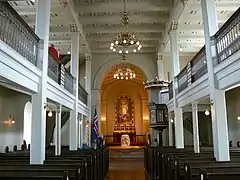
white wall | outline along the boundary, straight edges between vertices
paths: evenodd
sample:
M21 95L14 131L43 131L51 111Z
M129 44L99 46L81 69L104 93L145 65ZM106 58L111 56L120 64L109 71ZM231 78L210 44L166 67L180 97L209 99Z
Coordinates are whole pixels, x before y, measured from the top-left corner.
M110 68L116 64L120 64L121 60L121 56L113 53L114 54L93 54L92 59L92 87L93 89L98 88L100 88L101 84L102 81L105 74ZM151 54L129 54L127 57L127 62L131 64L135 65L145 72L145 75L146 73L148 79L152 79L157 76L156 56L157 55L153 53Z
M30 101L30 96L14 91L5 88L0 86L0 125L1 123L0 130L0 152L4 152L5 146L9 146L10 150L14 147L12 146L16 144L18 147L18 149L20 149L23 142L23 127L24 113L24 109L26 102ZM4 120L5 122L7 120L9 115L13 116L16 123L11 125L11 126L4 124Z
M237 141L240 141L240 121L236 119L239 115L240 116L240 87L236 88L226 92L227 113L228 122L229 136L229 141L232 141L233 148L237 146Z

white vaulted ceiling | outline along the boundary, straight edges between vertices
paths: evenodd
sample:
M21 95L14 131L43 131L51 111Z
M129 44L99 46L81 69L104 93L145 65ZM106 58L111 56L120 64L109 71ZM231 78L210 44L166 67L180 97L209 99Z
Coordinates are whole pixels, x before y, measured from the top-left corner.
M91 53L113 53L109 48L110 43L116 34L122 31L120 23L123 10L123 0L52 0L50 36L50 42L56 45L61 54L66 54L70 47L71 39L70 41L71 34L78 30L79 28L82 36L81 43L81 52L85 51L89 49ZM158 53L159 44L166 43L165 52L169 52L169 41L166 42L166 26L171 16L173 10L178 1L186 4L186 5L179 19L179 45L184 55L189 54L191 55L198 51L204 44L203 27L202 21L200 0L127 0L127 10L130 16L130 23L129 28L131 32L137 33L139 40L143 46L142 50L139 52L148 53ZM33 29L34 28L36 11L35 3L32 3L30 0L26 1L9 1L13 7ZM234 12L240 5L240 0L216 0L219 24L221 26Z
M109 48L110 43L116 34L123 31L120 23L123 10L124 0L52 0L51 18L50 37L50 42L55 44L61 53L66 53L70 47L70 39L71 33L77 30L77 26L71 12L72 9L68 6L70 1L73 5L74 9L78 14L78 19L82 26L91 53L112 53ZM127 0L127 10L130 16L130 21L129 30L137 34L141 43L144 48L140 51L146 53L155 53L165 27L165 23L169 20L169 12L172 8L172 0ZM10 3L14 8L24 19L34 29L36 9L35 4L30 1L12 1ZM81 42L83 46L86 42Z

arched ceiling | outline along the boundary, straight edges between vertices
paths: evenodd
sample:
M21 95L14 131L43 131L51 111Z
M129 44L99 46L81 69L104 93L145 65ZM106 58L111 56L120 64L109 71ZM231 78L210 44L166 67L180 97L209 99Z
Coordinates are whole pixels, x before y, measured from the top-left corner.
M144 87L143 82L144 82L148 79L147 78L144 72L138 67L132 64L128 63L126 63L127 67L129 67L136 75L136 77L132 79L127 80L123 79L124 80L119 79L115 79L114 76L114 75L117 70L118 69L122 67L122 65L121 64L117 64L113 66L106 72L104 77L102 81L101 89L102 91L106 88L111 84L117 81L131 81L136 83L143 87Z

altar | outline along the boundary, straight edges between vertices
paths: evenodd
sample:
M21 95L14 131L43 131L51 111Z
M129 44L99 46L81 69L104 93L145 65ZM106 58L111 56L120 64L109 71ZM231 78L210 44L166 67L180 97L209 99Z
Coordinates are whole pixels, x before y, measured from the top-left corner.
M121 136L121 146L130 146L130 142L131 144L130 140L129 135L125 134Z

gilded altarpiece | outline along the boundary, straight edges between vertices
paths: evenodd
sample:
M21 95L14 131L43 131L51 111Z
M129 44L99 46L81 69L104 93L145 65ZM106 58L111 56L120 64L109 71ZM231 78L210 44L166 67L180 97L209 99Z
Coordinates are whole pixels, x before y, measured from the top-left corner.
M134 104L131 98L127 96L121 96L116 100L115 109L115 114L114 133L115 141L120 141L121 135L126 134L128 134L130 137L131 141L134 141L135 139L136 132L135 128L134 111Z

